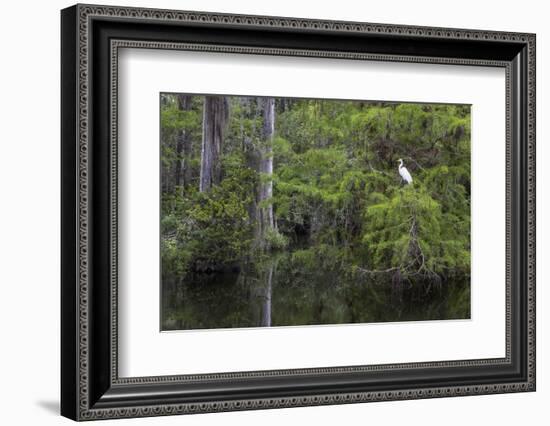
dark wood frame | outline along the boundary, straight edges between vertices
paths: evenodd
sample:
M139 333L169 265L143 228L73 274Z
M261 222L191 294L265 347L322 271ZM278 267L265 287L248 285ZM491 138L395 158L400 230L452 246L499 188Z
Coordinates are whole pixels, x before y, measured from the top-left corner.
M80 420L298 406L510 392L535 391L535 35L528 34L344 22L81 5L76 5L61 12L62 88L61 146L62 178L61 392L61 414L75 420ZM209 50L272 55L289 55L343 58L353 60L381 60L505 67L507 78L507 163L506 167L507 193L506 222L507 338L506 358L371 366L349 366L296 370L283 370L184 376L119 378L117 366L117 216L116 127L117 49L122 47Z

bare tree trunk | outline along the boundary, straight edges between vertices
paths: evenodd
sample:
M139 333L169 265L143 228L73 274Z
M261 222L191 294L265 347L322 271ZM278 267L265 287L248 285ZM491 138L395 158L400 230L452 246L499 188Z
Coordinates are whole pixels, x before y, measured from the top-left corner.
M163 193L172 193L172 187L171 182L172 184L171 173L171 167L163 162L161 164L161 189ZM171 143L171 137L169 141L169 139L166 135L164 131L162 131L161 136L161 142L163 153L165 148L173 144Z
M188 161L190 149L190 143L189 132L185 128L178 132L176 146L176 161L174 165L175 186L183 186L189 183L190 169L186 163ZM177 100L179 111L190 111L192 106L192 97L188 95L177 94Z
M221 166L220 161L221 151L228 115L228 102L226 98L222 96L206 96L204 101L202 139L200 180L199 187L200 192L208 191L214 184L219 184L221 179Z
M266 230L274 228L274 223L273 208L271 200L273 193L273 185L272 181L273 167L273 144L275 117L275 102L274 98L263 98L263 117L262 140L260 151L261 157L260 156L259 170L261 174L261 178L258 201L261 203L267 201L267 205L261 205L259 213L260 225L261 229L260 234L265 235Z

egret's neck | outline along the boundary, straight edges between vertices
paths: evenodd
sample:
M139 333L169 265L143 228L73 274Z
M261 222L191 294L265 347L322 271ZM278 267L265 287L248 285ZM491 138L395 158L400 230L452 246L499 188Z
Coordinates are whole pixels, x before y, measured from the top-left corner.
M400 169L403 165L403 161L401 160L400 160L399 167Z

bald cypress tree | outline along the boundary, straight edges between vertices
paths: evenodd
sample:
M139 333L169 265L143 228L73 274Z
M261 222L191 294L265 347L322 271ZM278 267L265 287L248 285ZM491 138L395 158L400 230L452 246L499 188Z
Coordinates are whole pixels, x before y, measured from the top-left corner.
M202 136L201 159L200 177L199 188L200 192L207 192L213 185L221 183L221 151L228 119L228 100L222 96L205 96L203 111L203 127Z
M260 183L258 193L258 216L258 237L261 241L261 245L266 246L265 238L267 233L275 227L272 198L273 194L273 139L275 130L275 99L269 97L258 100L261 106L263 121L259 151L260 156L259 161Z
M174 163L174 172L175 186L183 186L189 184L191 171L189 166L187 163L189 159L191 148L190 130L183 126L178 132L176 142L176 160ZM179 111L186 113L192 110L192 96L189 95L177 94L177 104Z

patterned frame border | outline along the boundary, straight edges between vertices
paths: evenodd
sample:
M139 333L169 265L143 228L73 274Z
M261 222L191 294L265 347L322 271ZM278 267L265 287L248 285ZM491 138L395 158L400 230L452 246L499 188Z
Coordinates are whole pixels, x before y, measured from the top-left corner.
M403 26L301 19L235 15L161 10L78 5L78 130L78 254L78 390L78 419L85 420L119 417L133 417L190 413L316 405L483 394L534 390L535 380L535 112L535 36L531 34L507 33L487 31ZM527 193L528 211L527 287L528 295L528 382L475 386L458 386L392 391L332 394L313 396L239 400L193 404L171 404L133 408L89 409L88 380L89 367L88 302L88 145L88 53L90 20L95 17L116 17L152 21L159 20L166 21L225 24L258 27L297 28L334 31L386 34L401 34L452 39L491 40L526 43L528 52L527 96L528 100L528 189ZM341 367L300 370L278 370L274 371L193 376L171 376L121 379L117 377L116 350L112 351L114 355L111 374L114 383L152 383L248 376L253 375L294 375L314 372L321 373L383 369L452 365L473 365L509 362L509 331L510 313L508 307L510 292L508 283L510 274L509 248L510 166L509 128L507 128L507 184L507 254L506 265L507 287L506 293L507 305L507 346L505 359L487 360L473 360L443 363L400 364L360 367ZM348 59L386 60L473 65L474 60L429 58L424 59L402 56L349 54ZM332 56L329 52L297 51L263 48L253 52L241 47L223 47L224 51L236 53L251 53L333 57L340 58L346 55L339 52ZM146 46L136 42L113 42L114 52L119 46L167 49L181 49L183 45L166 43L150 43ZM116 349L116 271L116 261L112 266L111 274L114 284L111 310L113 343ZM112 168L112 196L116 202L116 167ZM116 219L113 223L112 256L116 257ZM503 66L502 62L476 61L476 65ZM116 69L112 69L111 88L116 95ZM510 112L510 95L506 90L507 116ZM506 87L510 87L510 73L507 67ZM116 104L111 116L116 118ZM116 157L116 143L111 154ZM110 135L116 139L116 128ZM202 44L198 50L208 50ZM217 46L209 46L213 51Z
M118 335L117 312L118 303L117 288L117 267L118 189L117 185L118 143L118 57L120 48L171 50L232 53L236 54L277 55L311 57L321 57L333 59L368 60L373 61L451 64L505 68L506 89L506 99L510 98L510 67L507 62L497 61L430 58L419 58L411 56L385 55L332 52L316 52L308 50L240 47L186 43L172 43L113 39L111 43L110 59L111 63L111 162L112 166L111 175L111 242L111 287L112 291L111 306L111 346L118 349ZM111 379L114 384L135 384L164 383L179 381L195 381L274 376L289 376L301 374L329 374L333 373L378 371L411 368L474 366L511 363L511 279L507 273L505 294L506 306L505 332L506 346L504 358L465 360L438 362L424 362L337 367L250 371L226 373L177 375L122 378L118 378L118 350L112 350L111 367ZM509 129L506 129L506 161L509 166L511 159ZM506 227L510 228L510 205L506 209ZM510 178L506 180L506 192L511 193ZM509 105L506 105L506 118L510 117ZM506 257L511 253L510 246L506 246ZM511 203L510 197L507 197L506 203Z

